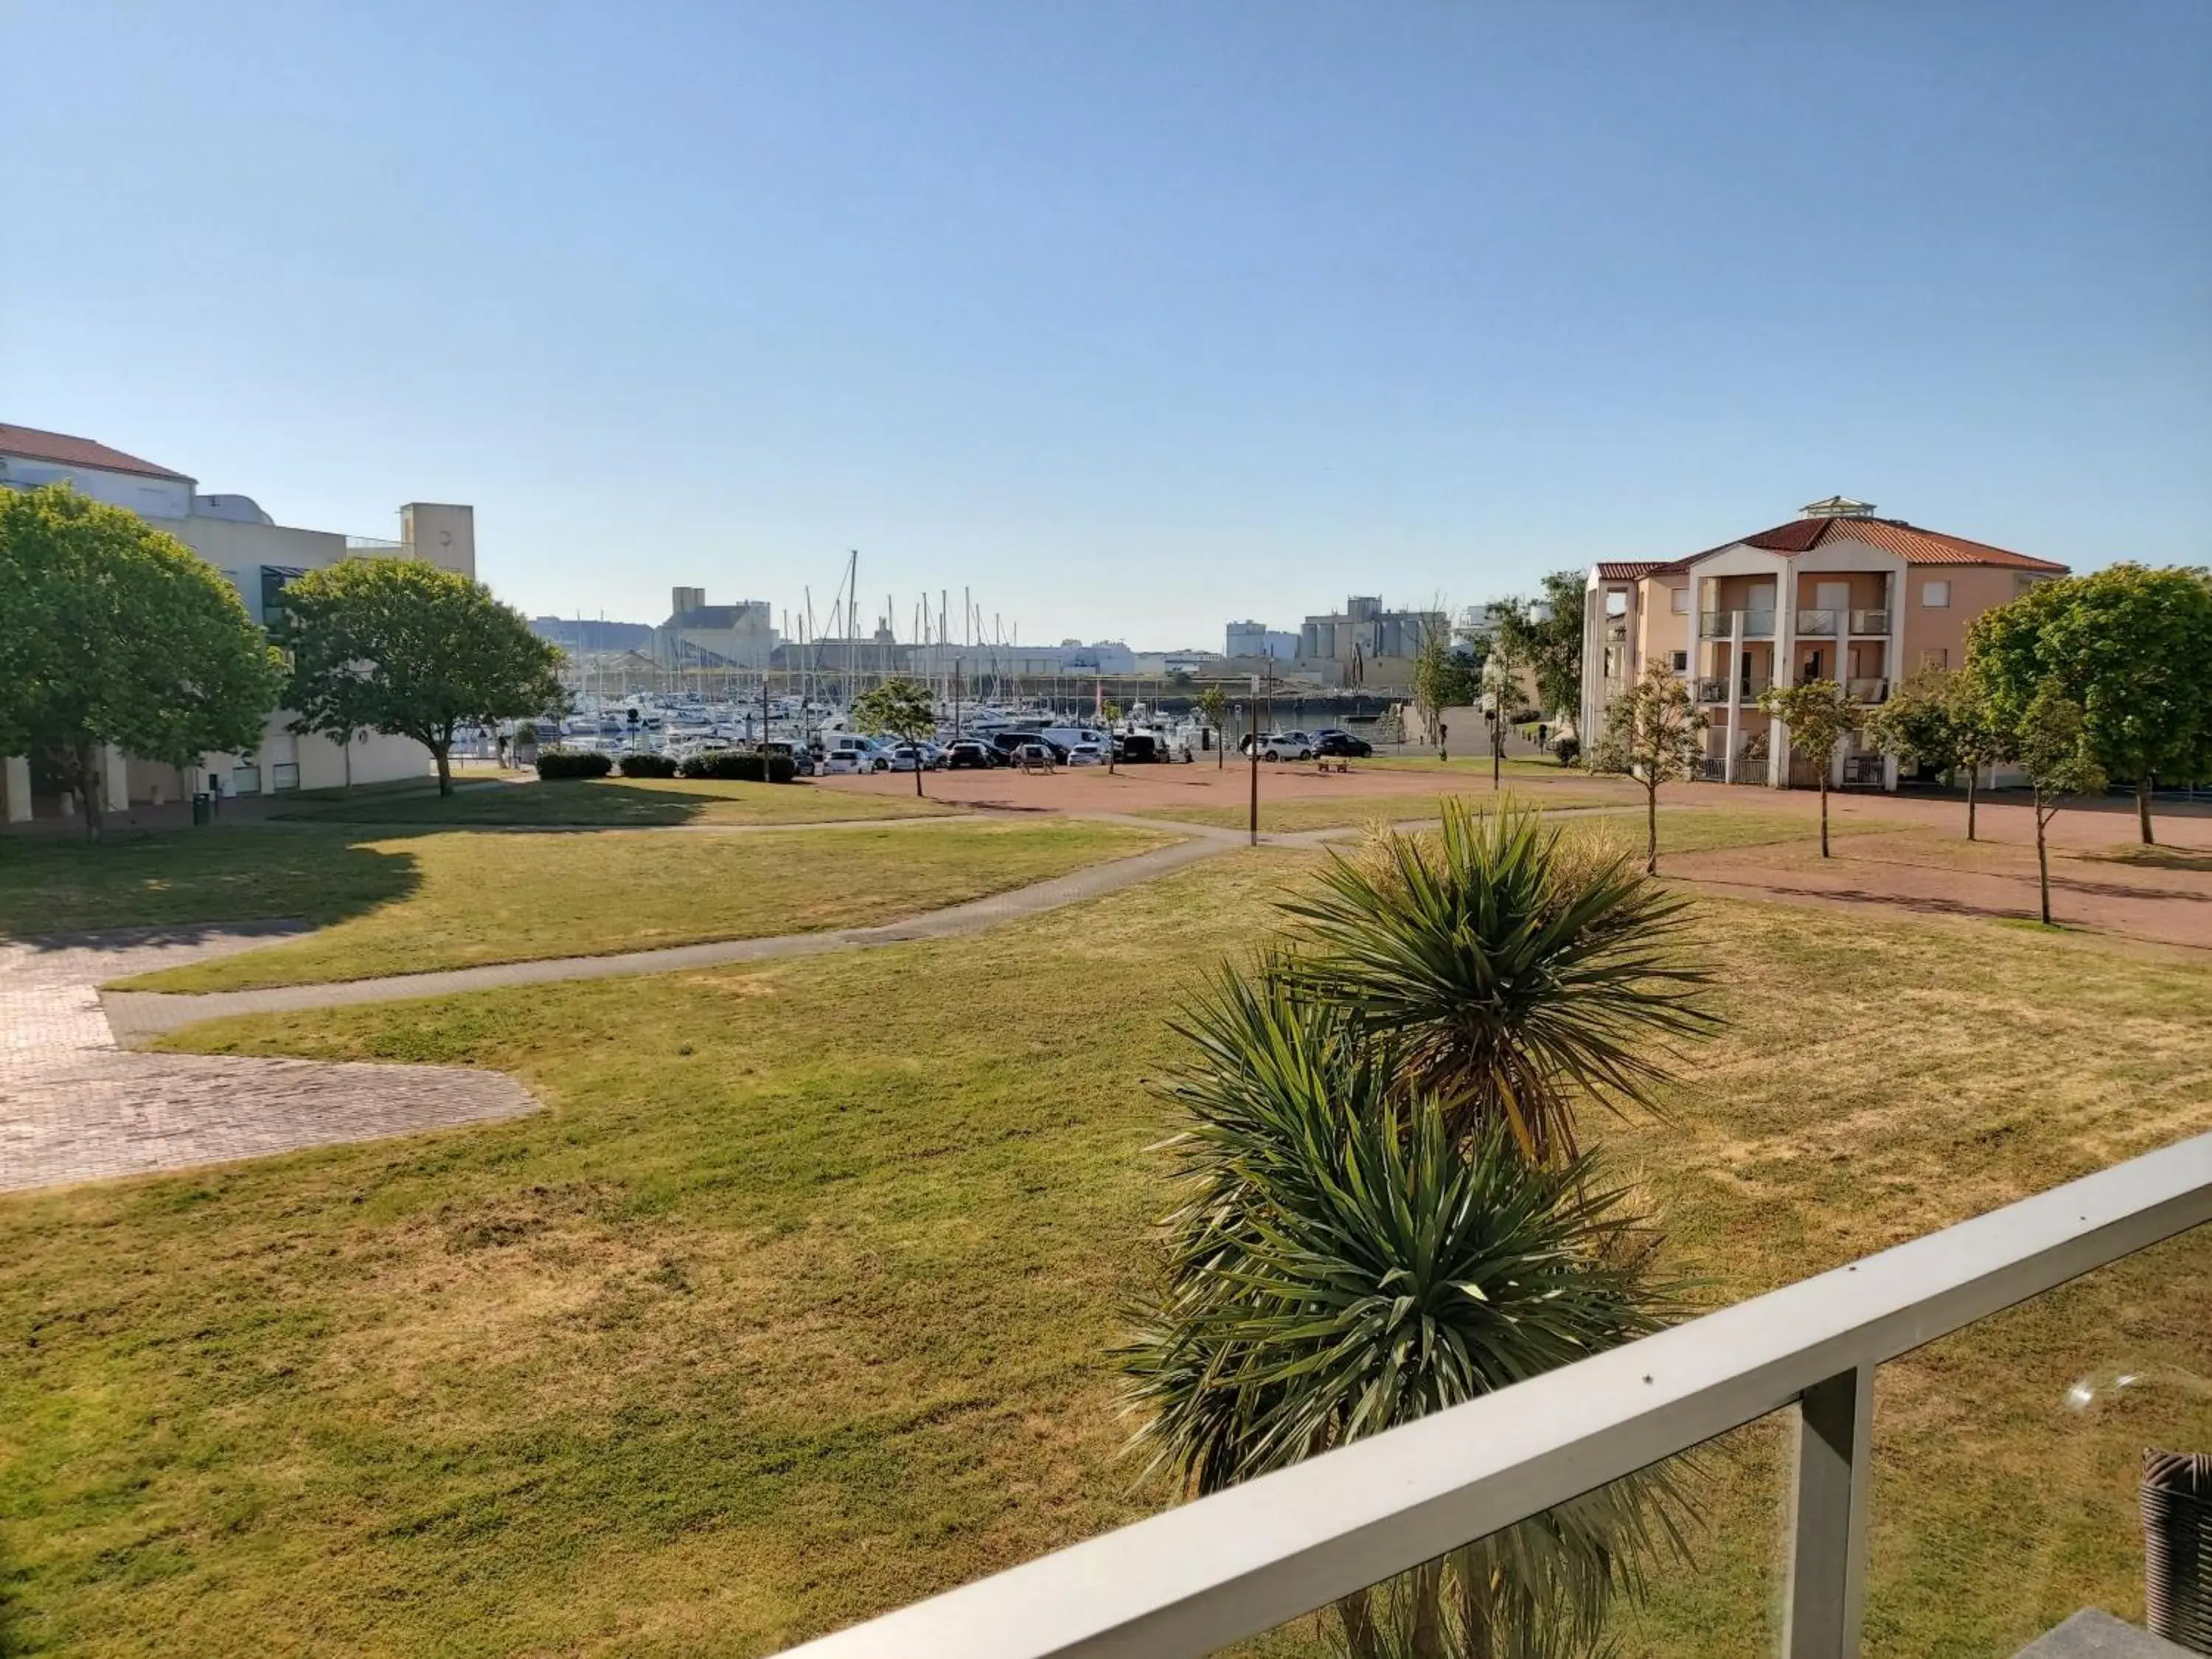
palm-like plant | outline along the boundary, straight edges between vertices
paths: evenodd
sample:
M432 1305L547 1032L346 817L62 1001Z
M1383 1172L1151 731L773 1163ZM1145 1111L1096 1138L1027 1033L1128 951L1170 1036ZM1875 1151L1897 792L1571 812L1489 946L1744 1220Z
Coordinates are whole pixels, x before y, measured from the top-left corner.
M1707 1034L1717 1022L1698 1000L1711 976L1680 953L1686 901L1667 893L1624 858L1581 854L1531 811L1478 814L1447 799L1440 834L1382 834L1361 859L1334 858L1316 891L1282 907L1305 924L1292 974L1302 995L1340 1006L1370 1029L1399 1040L1406 1062L1460 1136L1495 1122L1508 1127L1523 1158L1553 1164L1576 1156L1575 1106L1584 1095L1613 1107L1656 1109L1655 1089L1668 1076L1669 1041Z
M1174 1143L1183 1200L1169 1220L1169 1272L1122 1357L1133 1377L1127 1403L1145 1418L1134 1441L1194 1490L1215 1490L1529 1377L1658 1328L1675 1313L1677 1291L1656 1276L1656 1237L1586 1156L1532 1163L1497 1122L1468 1132L1436 1095L1408 1091L1406 1040L1365 1025L1352 1011L1312 998L1276 963L1218 980L1183 1023L1197 1055L1170 1086L1193 1120ZM1642 1564L1678 1543L1679 1493L1664 1477L1649 1476L1595 1492L1337 1605L1336 1632L1357 1659L1587 1652L1613 1594L1639 1588Z

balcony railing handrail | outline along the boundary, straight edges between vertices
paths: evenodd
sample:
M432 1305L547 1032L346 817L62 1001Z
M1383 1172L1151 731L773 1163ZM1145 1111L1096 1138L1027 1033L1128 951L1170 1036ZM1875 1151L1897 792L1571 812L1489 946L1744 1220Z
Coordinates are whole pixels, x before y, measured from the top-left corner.
M2207 1133L1217 1494L1196 1500L803 1646L805 1659L1109 1659L1200 1655L1258 1633L1793 1403L1802 1401L1786 1652L1795 1659L1838 1659L1856 1650L1871 1449L1872 1373L1881 1363L2212 1218L2212 1133Z

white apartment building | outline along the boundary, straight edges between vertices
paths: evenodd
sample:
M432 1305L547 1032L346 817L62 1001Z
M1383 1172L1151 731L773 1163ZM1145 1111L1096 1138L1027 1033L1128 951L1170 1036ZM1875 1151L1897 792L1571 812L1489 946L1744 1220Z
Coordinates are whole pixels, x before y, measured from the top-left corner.
M89 439L0 422L0 487L29 489L64 481L88 496L131 510L198 551L228 576L252 614L266 622L275 617L284 583L306 572L358 555L396 554L421 558L473 578L475 572L473 507L415 501L399 508L400 538L389 540L280 526L249 496L200 494L192 477ZM204 788L226 795L250 795L434 775L429 751L410 739L379 733L344 744L289 731L289 712L271 714L258 749L247 754L208 754L190 769L109 752L104 784L110 805L178 800ZM0 819L21 821L32 817L32 775L25 757L0 760Z
M1807 505L1798 519L1681 558L1600 562L1586 580L1580 728L1593 741L1612 702L1655 661L1689 682L1709 720L1705 775L1714 781L1802 787L1818 781L1803 757L1792 757L1787 730L1757 707L1766 688L1832 679L1858 702L1875 705L1916 668L1960 666L1972 621L2037 583L2069 572L2063 564L1875 516L1873 505L1838 496ZM1895 788L1898 761L1847 741L1831 761L1831 783Z

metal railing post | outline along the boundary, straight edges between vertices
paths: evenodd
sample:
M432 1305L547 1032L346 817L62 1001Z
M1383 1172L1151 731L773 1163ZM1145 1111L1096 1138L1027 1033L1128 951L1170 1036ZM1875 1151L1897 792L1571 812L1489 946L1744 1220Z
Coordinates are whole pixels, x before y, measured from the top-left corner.
M1871 1428L1874 1366L1869 1364L1841 1373L1808 1388L1800 1401L1787 1620L1782 1650L1786 1659L1856 1659L1866 1559L1866 1516L1872 1465Z

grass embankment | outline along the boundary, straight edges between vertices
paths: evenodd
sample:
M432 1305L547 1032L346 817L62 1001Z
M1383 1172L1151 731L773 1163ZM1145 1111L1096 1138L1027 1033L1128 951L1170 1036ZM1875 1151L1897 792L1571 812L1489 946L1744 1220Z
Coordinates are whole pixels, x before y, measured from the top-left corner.
M518 783L465 788L449 797L418 793L390 799L343 800L285 816L313 821L410 825L566 825L626 827L690 823L720 824L793 823L940 815L962 810L959 806L909 794L878 794L823 789L806 781L775 785L704 780L606 779Z
M726 836L607 832L524 837L453 831L367 844L412 863L412 884L407 894L300 939L124 981L138 990L208 992L356 979L571 955L602 955L714 939L754 938L875 924L1028 884L1165 843L1171 836L1075 820L1014 823L963 823Z
M20 1650L92 1655L317 1650L752 1654L1066 1543L1167 1500L1131 1486L1109 1355L1165 1197L1152 1145L1171 1121L1149 1088L1176 1047L1164 1024L1194 975L1263 936L1273 893L1314 855L1261 850L980 938L738 969L231 1022L170 1039L173 1048L495 1066L526 1079L550 1109L500 1127L0 1201L0 1534ZM1675 1262L1717 1304L1764 1290L2212 1125L2212 971L2050 937L1873 915L1700 901L1699 939L1729 1029L1697 1050L1664 1124L1591 1116L1585 1130L1665 1203ZM2212 1238L2185 1239L1884 1370L1867 1649L1870 1655L2002 1654L2085 1603L2141 1613L2136 1462L2142 1443L2212 1444L2212 1396L2188 1392L2212 1329ZM1779 1439L1753 1432L1706 1454L1697 1569L1665 1573L1652 1611L1622 1631L1631 1654L1724 1656L1769 1649ZM2107 1408L2069 1410L2073 1382L2125 1370L2152 1381Z

